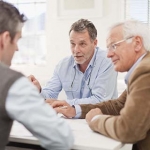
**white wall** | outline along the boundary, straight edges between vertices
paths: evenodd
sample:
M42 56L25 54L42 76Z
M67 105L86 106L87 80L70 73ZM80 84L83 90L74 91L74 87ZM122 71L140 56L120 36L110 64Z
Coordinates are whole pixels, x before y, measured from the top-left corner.
M76 14L71 16L70 13L72 13L71 9L69 14L65 16L64 17L65 10L61 10L63 6L63 4L61 8L60 4L62 4L63 0L48 0L47 4L47 21L46 25L47 47L47 51L48 49L46 61L47 63L46 65L38 66L29 66L31 65L25 66L27 65L21 66L11 66L14 68L22 72L26 75L34 74L41 83L44 84L52 75L55 65L64 57L71 54L70 52L69 45L69 36L68 34L71 24L81 18L86 18L93 22L95 25L98 31L98 46L102 48L105 48L105 41L108 27L115 23L124 19L124 0L92 0L99 3L98 9L95 11L98 13L91 14L92 10L91 12L86 10L85 9L85 13L87 11L86 15L84 14L83 16L82 11L78 10L74 13ZM118 80L119 86L121 83L122 87L118 89L122 91L125 87L123 81L122 81L124 74L119 74ZM79 2L81 1L79 0L75 0ZM101 14L96 14L99 13Z

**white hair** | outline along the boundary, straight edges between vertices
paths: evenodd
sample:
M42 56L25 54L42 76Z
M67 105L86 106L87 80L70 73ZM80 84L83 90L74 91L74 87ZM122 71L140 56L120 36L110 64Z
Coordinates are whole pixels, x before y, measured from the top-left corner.
M116 27L121 26L123 27L123 36L124 38L128 38L133 36L137 36L141 37L141 40L142 38L144 48L148 51L150 51L150 33L149 29L148 24L140 22L141 21L133 20L127 20L127 21L120 23L116 24L109 29L111 30Z

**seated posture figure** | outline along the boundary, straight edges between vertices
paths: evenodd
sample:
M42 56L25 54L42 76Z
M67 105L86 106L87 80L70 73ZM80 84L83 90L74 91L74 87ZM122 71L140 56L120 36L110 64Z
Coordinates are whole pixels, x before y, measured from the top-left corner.
M30 81L32 81L38 88L42 95L46 99L50 99L45 102L51 103L50 104L58 98L58 95L62 89L65 91L67 97L66 101L71 105L80 104L87 104L89 103L94 104L108 99L112 99L117 98L117 73L114 69L111 60L107 58L106 52L97 47L97 30L92 22L85 19L81 19L73 23L69 32L70 44L72 55L63 59L56 67L53 76L44 88L42 90L38 81L33 75L29 76Z
M15 51L18 50L17 43L18 40L21 36L21 32L23 24L26 20L23 14L20 14L18 10L11 4L6 2L0 1L0 150L4 150L6 145L8 141L9 135L13 121L16 120L23 124L33 135L39 139L41 146L48 150L64 150L68 149L68 150L72 147L73 143L73 136L69 126L66 123L66 122L57 116L55 111L47 104L45 102L43 98L39 94L36 87L25 77L21 73L8 69L11 64L11 60L13 56Z
M60 102L54 102L52 105L56 111L62 113L67 116L70 117L86 118L89 125L92 130L122 142L129 143L134 143L133 150L150 150L150 51L150 35L148 26L140 22L134 20L131 20L115 25L110 29L107 40L107 44L108 52L107 56L111 59L114 64L115 71L126 72L127 70L127 74L125 77L125 83L127 84L127 88L118 99L112 100L107 101L92 105L93 104L88 104L78 105L79 111L72 107L64 101ZM67 105L67 109L62 109L57 106Z

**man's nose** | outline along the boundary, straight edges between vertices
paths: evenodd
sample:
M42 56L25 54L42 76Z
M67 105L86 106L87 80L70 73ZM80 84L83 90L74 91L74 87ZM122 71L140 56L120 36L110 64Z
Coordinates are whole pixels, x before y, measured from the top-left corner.
M77 44L74 48L74 52L76 53L80 52L79 46Z
M107 57L110 58L114 56L114 52L113 51L107 50Z

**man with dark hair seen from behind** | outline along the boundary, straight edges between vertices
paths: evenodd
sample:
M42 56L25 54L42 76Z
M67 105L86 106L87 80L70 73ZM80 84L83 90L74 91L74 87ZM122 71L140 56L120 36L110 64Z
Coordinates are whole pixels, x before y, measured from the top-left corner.
M8 141L9 135L13 121L16 120L23 124L34 136L38 138L40 142L42 147L46 149L58 150L62 150L71 149L73 142L73 136L69 126L62 119L57 116L55 111L47 104L45 102L43 98L39 94L36 87L31 84L27 78L22 75L22 74L12 70L8 68L11 64L11 61L15 51L18 50L17 46L17 42L21 36L21 32L23 24L26 20L23 14L20 14L18 10L11 4L6 2L0 1L0 150L4 150L6 145Z

